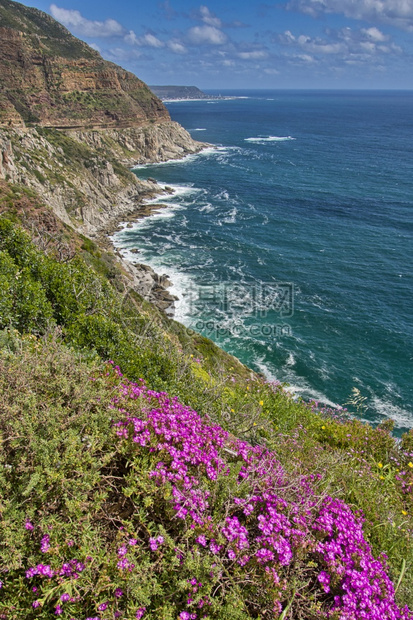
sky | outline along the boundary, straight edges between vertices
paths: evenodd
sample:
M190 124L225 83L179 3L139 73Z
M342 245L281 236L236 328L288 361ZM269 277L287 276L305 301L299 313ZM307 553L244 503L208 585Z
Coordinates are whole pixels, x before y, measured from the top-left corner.
M103 57L128 69L150 85L194 85L200 88L220 91L226 89L413 89L413 0L288 0L255 2L250 0L205 0L205 4L190 0L59 0L51 4L42 0L30 0L24 3L47 12L63 24L75 35L93 46Z

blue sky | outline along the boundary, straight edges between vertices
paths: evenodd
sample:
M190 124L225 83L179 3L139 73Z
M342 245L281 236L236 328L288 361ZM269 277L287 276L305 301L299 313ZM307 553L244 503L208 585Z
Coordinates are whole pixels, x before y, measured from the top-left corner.
M29 4L48 12L77 36L91 44L106 58L132 71L149 84L195 85L206 89L249 88L379 88L413 89L413 0L289 0L254 2L243 0L208 0L204 3L190 0L124 0L117 2L106 0L57 0L52 4L38 0L32 0Z

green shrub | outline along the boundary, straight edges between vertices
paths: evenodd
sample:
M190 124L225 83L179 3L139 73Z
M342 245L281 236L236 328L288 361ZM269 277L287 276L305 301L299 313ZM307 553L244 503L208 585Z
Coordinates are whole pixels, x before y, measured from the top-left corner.
M362 509L367 518L364 529L376 555L384 551L389 557L389 569L394 582L403 574L397 593L399 600L413 606L412 568L413 564L413 475L411 438L406 435L399 446L387 429L376 429L350 419L339 419L328 411L321 412L293 398L277 384L269 384L243 367L211 342L168 319L134 293L124 296L106 279L97 273L79 256L65 264L38 251L24 231L0 217L0 315L1 327L16 327L21 334L48 333L56 324L65 342L95 364L98 355L103 360L113 359L131 380L143 378L152 389L169 392L210 420L253 445L265 445L275 452L286 471L296 476L301 471L312 472L321 492L340 497L355 508ZM52 392L39 395L39 402L63 402L62 390L50 379ZM52 456L61 450L54 441L48 457L50 476L59 474ZM38 488L37 477L25 483L30 492ZM46 500L45 511L59 502L57 490L54 499ZM68 472L65 468L59 483L61 489L66 489L64 479ZM63 424L60 417L54 431L58 443L58 426ZM74 453L81 449L72 436ZM30 411L29 401L34 395L28 395L24 405ZM4 336L4 346L11 347L10 338ZM11 522L4 527L18 531ZM33 347L47 346L34 341ZM59 381L65 386L62 370ZM65 491L63 501L71 495ZM85 399L91 392L85 389ZM65 366L70 378L72 371ZM39 379L39 386L47 381ZM87 245L86 251L95 247ZM18 404L18 389L15 395Z
M35 333L43 333L52 321L53 312L40 283L34 280L28 267L19 268L7 252L0 251L0 329L7 327L14 327L20 330Z

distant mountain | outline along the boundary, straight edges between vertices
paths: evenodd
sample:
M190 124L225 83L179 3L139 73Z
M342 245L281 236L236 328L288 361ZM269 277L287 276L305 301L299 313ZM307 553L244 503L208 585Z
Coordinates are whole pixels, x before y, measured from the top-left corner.
M205 93L198 88L194 86L148 86L154 94L162 100L171 99L207 99L216 98L209 95Z
M0 125L10 125L37 124L50 127L75 128L90 127L136 127L152 122L170 121L169 114L161 102L144 83L131 73L116 65L103 59L100 54L71 34L68 30L46 13L9 0L0 0Z

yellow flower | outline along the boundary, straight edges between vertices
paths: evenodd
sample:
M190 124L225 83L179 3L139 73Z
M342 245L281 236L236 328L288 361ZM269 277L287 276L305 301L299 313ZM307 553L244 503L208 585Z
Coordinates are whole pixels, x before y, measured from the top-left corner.
M233 409L231 409L231 412L234 413L236 411Z
M255 421L253 425L256 426L257 424L256 425Z
M385 477L384 476L380 476L380 478L381 480L385 480Z
M405 510L402 510L402 514L405 516L408 514Z
M247 386L247 390L250 390L250 388L251 387Z
M382 463L378 463L378 467L381 468L383 467L383 464Z
M411 462L409 462L408 465L410 468L413 468L413 463Z
M321 427L324 431L326 427L324 426Z
M263 406L264 405L264 401L262 400L260 400L259 403L260 406Z

